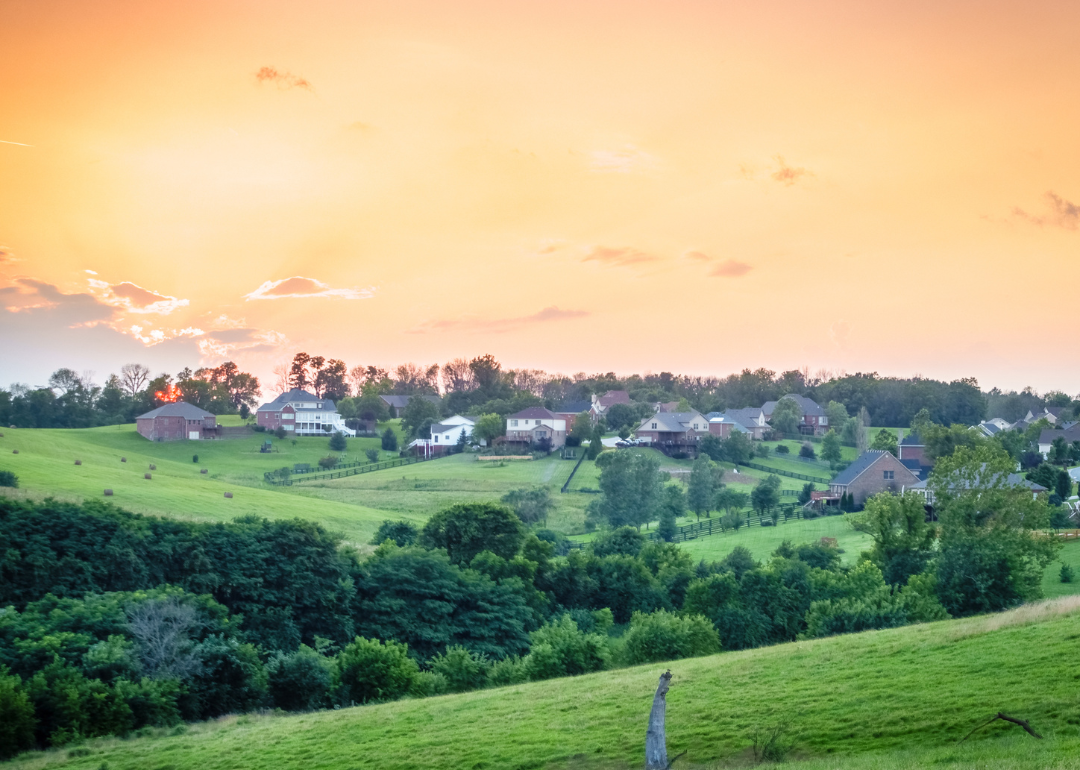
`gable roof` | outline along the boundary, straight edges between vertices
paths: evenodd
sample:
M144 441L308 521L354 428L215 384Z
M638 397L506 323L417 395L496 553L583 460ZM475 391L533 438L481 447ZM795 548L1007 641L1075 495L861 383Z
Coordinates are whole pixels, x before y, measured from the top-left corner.
M587 400L579 400L575 401L566 402L553 411L556 413L571 414L577 414L588 411L591 406L591 401Z
M183 401L178 401L165 404L137 417L136 419L152 419L158 417L179 417L190 420L202 420L208 417L216 417L213 414L196 406Z
M904 446L925 446L925 445L918 433L911 430L907 435L903 437L899 443Z
M886 450L867 450L850 465L831 480L830 485L846 486L851 484L861 475L887 456L892 457L891 453ZM918 481L918 477L905 467L905 471L909 473L914 481Z
M310 403L321 404L323 409L329 411L337 410L333 400L320 398L305 390L294 388L281 394L271 401L258 407L257 412L272 411L279 411L284 406L299 403Z
M1010 473L1006 476L1005 483L1009 486L1017 486L1026 488L1034 492L1043 492L1048 491L1047 488L1025 478L1024 474L1016 473ZM926 489L928 486L929 479L925 479L916 484L910 486L911 489ZM974 488L981 483L981 478L976 478L974 483L970 483L965 480L961 488Z
M616 390L614 391L609 391L598 397L597 401L600 406L605 409L617 403L630 404L631 402L628 392L624 390Z
M748 428L762 427L755 422L759 417L764 416L764 412L762 408L751 407L739 409L729 409L719 414L727 419Z
M797 402L804 415L821 416L825 414L825 410L813 400L805 396L792 393L784 396L785 399L791 399Z
M731 425L733 430L740 432L749 434L751 432L749 428L737 421L730 418L726 417L721 413L717 412L713 412L705 416L709 423L727 424Z
M689 412L659 412L643 420L636 431L685 432L694 428L690 425L695 421L700 421L698 431L707 429L708 421L699 413L695 411ZM654 422L658 426L655 428L651 427Z
M551 411L543 407L531 407L514 414L509 415L507 419L556 419L556 415Z

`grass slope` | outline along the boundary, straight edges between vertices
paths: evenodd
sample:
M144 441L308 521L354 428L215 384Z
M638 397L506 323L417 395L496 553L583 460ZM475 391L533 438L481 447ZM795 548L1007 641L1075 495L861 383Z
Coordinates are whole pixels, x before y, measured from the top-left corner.
M737 546L747 547L757 560L767 561L778 546L786 539L796 545L818 541L823 537L836 538L838 547L844 550L842 557L845 563L854 563L861 552L870 548L873 543L868 536L853 529L844 516L830 516L809 520L781 520L778 526L766 527L754 526L686 541L678 545L691 554L695 560L719 561Z
M751 732L756 724L789 721L796 743L792 758L806 761L805 768L895 768L915 766L1029 768L1078 766L1080 599L1068 598L989 616L802 642L670 663L674 678L668 701L668 744L671 755L686 751L683 768L748 764ZM74 755L64 751L28 755L12 763L13 768L129 769L222 770L229 768L318 770L322 768L617 768L641 766L645 725L658 675L669 665L659 663L619 671L422 700L412 700L290 717L232 718L195 727L185 735L94 741ZM1029 720L1046 741L1017 736L1018 728L998 722L958 746L961 736L999 710Z

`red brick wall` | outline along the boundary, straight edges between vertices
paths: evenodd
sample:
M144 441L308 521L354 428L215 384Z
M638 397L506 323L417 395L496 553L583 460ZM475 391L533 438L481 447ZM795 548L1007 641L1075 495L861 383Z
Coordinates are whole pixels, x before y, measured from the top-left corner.
M851 484L847 486L846 491L853 496L857 505L863 505L867 498L875 494L886 491L898 493L905 487L909 487L919 480L891 454L887 454L877 461ZM893 471L893 480L888 480L884 478L884 471Z

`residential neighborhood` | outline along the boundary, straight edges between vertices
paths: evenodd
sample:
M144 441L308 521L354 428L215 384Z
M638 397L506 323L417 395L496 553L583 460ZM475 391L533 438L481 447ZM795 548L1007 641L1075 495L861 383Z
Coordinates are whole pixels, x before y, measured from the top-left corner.
M300 436L325 435L338 432L348 436L355 436L355 431L345 426L345 421L337 411L335 404L332 400L319 397L303 389L293 388L258 408L256 412L256 423L269 431L274 431L280 428L293 435Z

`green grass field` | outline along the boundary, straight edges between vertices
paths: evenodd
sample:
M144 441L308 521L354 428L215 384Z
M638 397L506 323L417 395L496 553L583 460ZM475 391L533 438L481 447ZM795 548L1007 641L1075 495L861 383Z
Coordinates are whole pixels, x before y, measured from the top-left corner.
M1058 560L1051 564L1044 573L1042 584L1043 593L1047 597L1056 597L1080 593L1080 540L1075 540L1066 541L1059 555ZM1072 583L1061 583L1060 578L1060 571L1063 563L1070 565L1076 576Z
M669 756L685 751L682 768L749 766L752 762L750 738L755 726L785 723L794 743L788 764L806 770L915 767L1028 769L1077 767L1080 762L1080 662L1080 599L1070 597L1002 614L837 637L476 692L293 716L231 717L192 727L185 734L94 740L77 749L28 754L9 763L13 769L204 770L279 770L449 768L634 768L642 766L645 727L658 675L669 667L674 675L668 699L667 724ZM964 735L998 711L1028 720L1046 739L1038 741L999 721L958 745Z
M845 563L854 563L861 552L870 548L872 543L868 536L854 530L843 516L828 516L810 520L793 519L787 522L781 520L778 526L764 527L759 526L743 527L738 530L702 537L678 544L696 560L719 561L737 546L746 547L759 561L767 561L778 546L786 539L796 545L818 541L823 537L836 538L838 547L844 551L842 558Z

